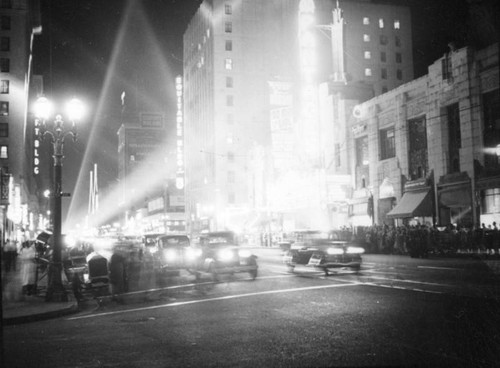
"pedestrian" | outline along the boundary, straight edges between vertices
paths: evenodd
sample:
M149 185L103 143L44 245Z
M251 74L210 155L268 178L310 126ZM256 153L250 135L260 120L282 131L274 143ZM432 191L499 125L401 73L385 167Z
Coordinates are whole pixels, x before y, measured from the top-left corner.
M36 294L36 271L37 267L35 258L36 254L35 246L33 242L27 241L23 243L19 256L21 260L21 269L22 291L23 295L32 295Z
M4 259L5 271L8 272L12 270L12 271L16 271L17 257L17 245L15 241L8 238L5 243L4 246Z
M124 293L126 290L127 278L125 257L118 252L115 251L112 255L110 259L109 266L109 272L110 292L115 300L120 301L118 295Z

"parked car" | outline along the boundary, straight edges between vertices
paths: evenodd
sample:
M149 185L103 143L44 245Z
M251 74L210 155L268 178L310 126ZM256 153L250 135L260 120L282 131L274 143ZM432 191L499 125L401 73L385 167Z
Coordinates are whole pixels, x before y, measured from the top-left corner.
M284 254L283 261L287 266L289 271L293 272L298 264L321 270L328 276L333 269L348 268L352 270L359 271L361 267L362 261L361 254L364 253L364 249L345 241L336 241L328 239L314 239L301 244L293 246Z
M199 245L197 249L200 253L197 264L197 271L210 273L216 281L218 274L231 274L235 273L248 272L254 280L258 273L257 256L252 254L250 250L240 247L237 239L237 235L233 232L227 231L221 231L219 232L210 232L201 235Z

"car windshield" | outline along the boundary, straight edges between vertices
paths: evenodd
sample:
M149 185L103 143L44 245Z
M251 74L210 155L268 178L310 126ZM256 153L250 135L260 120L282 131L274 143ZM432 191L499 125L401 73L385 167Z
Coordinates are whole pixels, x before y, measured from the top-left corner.
M186 236L175 236L173 237L168 237L160 238L160 243L162 248L166 248L176 246L188 246L190 245L189 238Z

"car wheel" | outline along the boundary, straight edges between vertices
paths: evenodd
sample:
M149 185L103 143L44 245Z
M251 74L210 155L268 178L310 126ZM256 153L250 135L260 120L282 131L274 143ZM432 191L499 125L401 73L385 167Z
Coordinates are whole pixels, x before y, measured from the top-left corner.
M287 269L289 273L293 273L294 272L294 268L296 268L292 265L288 264L287 267Z
M325 276L329 276L330 275L329 271L327 267L324 267L323 269Z

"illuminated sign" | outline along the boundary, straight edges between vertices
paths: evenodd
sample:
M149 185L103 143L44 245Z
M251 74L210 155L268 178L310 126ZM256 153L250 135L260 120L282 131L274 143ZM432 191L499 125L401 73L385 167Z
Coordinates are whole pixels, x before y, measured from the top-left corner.
M40 121L39 119L35 119L34 130L34 134L33 155L33 172L34 176L39 174L40 156Z
M183 107L183 85L181 76L177 76L175 81L176 83L177 112L176 115L176 162L177 167L176 174L176 189L184 189L184 130Z

